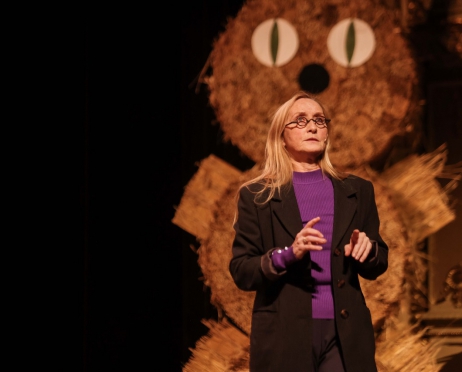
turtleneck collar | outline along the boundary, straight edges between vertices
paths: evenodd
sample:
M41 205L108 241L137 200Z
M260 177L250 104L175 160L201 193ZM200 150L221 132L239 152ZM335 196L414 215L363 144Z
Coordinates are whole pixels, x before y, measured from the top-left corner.
M305 184L314 183L318 182L323 181L324 177L321 169L314 170L316 171L300 172L294 171L293 174L293 183L296 184L304 183Z

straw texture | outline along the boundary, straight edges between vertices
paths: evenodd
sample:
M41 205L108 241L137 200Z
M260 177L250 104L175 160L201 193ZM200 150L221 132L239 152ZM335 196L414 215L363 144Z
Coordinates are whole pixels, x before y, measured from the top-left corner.
M220 321L203 320L209 329L209 333L198 341L190 359L184 367L184 372L223 371L248 371L248 350L253 292L243 292L236 287L228 271L233 235L232 223L235 211L235 197L239 184L256 175L263 158L267 132L272 112L299 89L298 77L304 66L311 64L321 64L329 74L329 87L318 96L328 109L332 123L330 135L333 143L331 159L336 167L370 180L374 185L381 224L380 231L390 249L388 271L375 281L360 280L376 331L378 372L436 372L440 369L434 362L439 345L424 339L424 331L416 325L417 316L427 308L427 291L424 284L427 273L427 257L423 254L422 241L455 218L449 195L460 179L462 165L447 166L444 146L429 154L414 155L421 136L421 106L415 60L400 27L403 22L402 13L378 0L344 2L340 0L248 0L234 19L229 19L226 29L213 43L213 50L199 80L209 89L209 100L227 140L235 145L257 165L243 173L212 154L198 164L198 171L188 184L172 222L197 237L200 244L197 254L205 285L211 289L211 301L218 310ZM338 66L329 55L326 45L328 33L337 22L350 17L360 18L373 28L377 45L371 60L355 69ZM261 22L276 18L283 18L295 26L301 44L293 60L280 67L264 67L253 55L250 42L254 30ZM394 152L393 164L385 169L372 169L371 164L386 164ZM452 181L443 190L436 180L442 176ZM405 138L406 148L394 149L395 140ZM448 44L456 48L458 42L449 34Z

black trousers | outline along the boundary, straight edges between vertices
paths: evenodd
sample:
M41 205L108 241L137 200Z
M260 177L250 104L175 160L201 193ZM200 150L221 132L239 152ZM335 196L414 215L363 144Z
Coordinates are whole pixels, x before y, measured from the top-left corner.
M313 319L313 370L316 372L345 372L337 335L335 327L335 319Z

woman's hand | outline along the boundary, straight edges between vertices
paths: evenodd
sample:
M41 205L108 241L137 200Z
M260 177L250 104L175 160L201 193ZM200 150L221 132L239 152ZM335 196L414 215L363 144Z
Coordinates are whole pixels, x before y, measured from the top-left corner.
M308 251L315 250L322 250L322 244L325 244L327 241L319 230L312 228L316 223L320 221L320 217L316 217L308 222L300 232L296 236L294 241L292 245L294 254L299 261Z
M357 229L355 229L352 234L350 238L350 243L345 245L344 250L345 248L345 256L350 256L355 259L361 262L364 262L368 256L372 248L372 244L370 240L364 232L361 232Z

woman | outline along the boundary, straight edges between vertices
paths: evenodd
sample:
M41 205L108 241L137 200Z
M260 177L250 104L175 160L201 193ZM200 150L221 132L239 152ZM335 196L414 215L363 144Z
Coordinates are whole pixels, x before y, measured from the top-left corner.
M379 233L379 220L372 183L352 175L343 175L334 169L328 157L330 122L323 107L316 99L305 92L298 92L275 112L267 137L264 168L259 176L243 184L239 189L232 255L229 267L231 275L238 288L245 291L256 291L251 323L250 346L250 372L277 372L372 372L377 371L375 360L375 340L371 316L360 287L359 276L372 281L387 270L388 248Z

